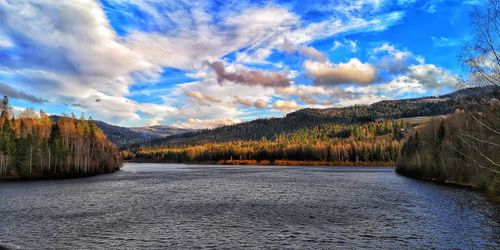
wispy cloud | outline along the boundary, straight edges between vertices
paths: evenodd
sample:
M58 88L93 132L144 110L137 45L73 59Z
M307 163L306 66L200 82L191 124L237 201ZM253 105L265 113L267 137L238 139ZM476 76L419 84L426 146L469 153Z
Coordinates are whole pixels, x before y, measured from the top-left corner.
M327 60L326 56L321 52L312 47L305 46L298 49L299 53L309 58L314 59L321 62L326 62Z
M456 40L444 37L436 37L432 36L431 38L434 43L434 46L438 47L442 47L455 46L460 44L458 40L457 42Z
M202 92L196 91L187 91L184 93L188 96L201 103L208 103L206 104L215 103L219 103L222 101L212 96L211 96L200 93Z
M5 96L7 96L11 98L15 98L27 101L34 103L43 103L48 102L47 100L34 96L18 90L6 84L0 82L0 95Z
M266 101L262 99L258 99L254 101L249 99L245 99L238 96L235 96L234 98L235 102L241 105L249 107L255 107L261 109L269 107Z

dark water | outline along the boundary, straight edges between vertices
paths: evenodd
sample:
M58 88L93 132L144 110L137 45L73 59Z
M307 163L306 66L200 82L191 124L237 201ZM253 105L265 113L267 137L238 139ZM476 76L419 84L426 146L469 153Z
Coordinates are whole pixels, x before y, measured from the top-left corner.
M315 248L437 248L441 249L460 248L500 249L500 237L499 208L488 204L480 194L468 190L453 188L413 180L396 175L391 168L268 167L175 165L167 164L126 164L121 172L81 179L22 182L0 182L0 243L9 247L41 249L50 248L128 248Z

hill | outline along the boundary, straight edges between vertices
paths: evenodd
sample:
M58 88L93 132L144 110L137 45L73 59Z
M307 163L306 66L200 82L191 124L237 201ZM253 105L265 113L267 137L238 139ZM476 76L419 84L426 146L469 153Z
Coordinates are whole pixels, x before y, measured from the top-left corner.
M395 119L426 116L434 116L450 114L456 110L473 105L481 99L500 96L500 91L494 87L475 87L456 91L452 93L440 96L395 100L382 101L369 105L362 105L340 108L314 109L308 108L299 110L288 114L282 118L275 118L259 119L247 122L206 130L202 130L174 135L139 144L133 146L157 147L200 144L214 142L226 142L242 140L259 140L263 138L270 140L274 140L280 135L304 129L311 129L323 124L358 124L371 122L383 119Z
M188 132L193 131L188 129L182 129L164 125L144 127L136 127L130 128L113 125L102 121L96 120L95 123L97 127L101 129L109 140L119 147L124 147L130 145L147 142L148 141ZM50 116L53 122L57 122L62 116Z
M172 135L176 135L194 131L196 130L189 129L185 129L174 127L167 125L154 125L156 126L136 127L129 128L130 130L138 133L144 135L142 136L150 138L148 140L167 137Z
M498 154L500 147L500 116L500 101L496 99L482 103L476 110L458 111L448 116L415 128L411 130L405 143L403 144L396 171L401 174L410 177L460 185L482 189L490 200L500 204L500 154Z

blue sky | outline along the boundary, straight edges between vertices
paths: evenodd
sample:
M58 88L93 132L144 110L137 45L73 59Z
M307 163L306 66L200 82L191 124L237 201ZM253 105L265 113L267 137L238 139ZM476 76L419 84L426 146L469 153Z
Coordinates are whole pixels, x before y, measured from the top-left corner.
M110 123L128 126L166 124L188 128L206 128L264 117L278 117L304 107L321 108L371 103L382 100L442 94L452 91L464 73L457 58L463 42L469 35L469 11L483 1L419 0L302 1L190 1L130 0L28 1L0 0L0 94L9 95L16 109L31 107L55 114L81 113Z

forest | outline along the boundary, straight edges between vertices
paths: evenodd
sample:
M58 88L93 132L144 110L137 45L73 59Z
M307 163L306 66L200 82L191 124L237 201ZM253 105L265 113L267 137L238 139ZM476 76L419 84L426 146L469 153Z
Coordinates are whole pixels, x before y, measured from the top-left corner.
M62 116L57 122L53 122L47 114L42 111L36 112L32 109L26 109L15 116L9 106L8 97L4 97L0 104L0 178L22 178L83 176L114 171L120 167L121 163L120 155L115 145L106 139L105 135L91 119L87 120L82 116L79 120L74 115L68 116Z
M258 140L240 140L224 142L208 142L204 143L164 146L143 146L121 152L125 160L165 162L215 162L221 164L260 164L289 165L315 163L313 165L349 165L356 164L361 165L365 164L374 165L394 165L399 153L401 140L404 136L403 132L409 125L403 121L384 120L363 123L349 124L342 124L332 123L319 125L310 129L300 129L294 132L282 133L270 140L264 137Z
M402 147L396 171L404 175L418 178L479 188L486 192L491 199L499 199L495 201L500 203L500 131L497 126L500 122L500 102L493 100L492 102L483 104L480 109L475 110L459 111L443 119L437 119L432 122L418 128L410 134L406 142Z

